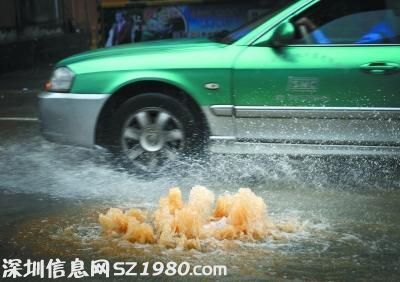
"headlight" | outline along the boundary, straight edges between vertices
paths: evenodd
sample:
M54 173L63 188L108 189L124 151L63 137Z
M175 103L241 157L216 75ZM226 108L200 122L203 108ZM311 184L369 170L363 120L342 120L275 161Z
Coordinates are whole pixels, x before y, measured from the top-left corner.
M46 91L64 92L68 92L71 88L74 77L74 73L69 69L65 67L62 67L55 69L50 80L46 85Z

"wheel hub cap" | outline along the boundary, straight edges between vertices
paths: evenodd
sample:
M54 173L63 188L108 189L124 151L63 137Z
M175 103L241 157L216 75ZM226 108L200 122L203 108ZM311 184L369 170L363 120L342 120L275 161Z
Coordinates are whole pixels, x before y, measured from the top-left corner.
M172 114L160 108L147 108L133 114L132 116L128 118L123 127L122 138L122 147L128 158L136 164L146 170L153 170L167 162L175 160L182 149L185 141L183 127L179 120L175 118Z
M164 139L160 130L153 128L146 128L140 137L140 143L143 148L147 151L151 152L155 152L160 150L163 148L164 144Z

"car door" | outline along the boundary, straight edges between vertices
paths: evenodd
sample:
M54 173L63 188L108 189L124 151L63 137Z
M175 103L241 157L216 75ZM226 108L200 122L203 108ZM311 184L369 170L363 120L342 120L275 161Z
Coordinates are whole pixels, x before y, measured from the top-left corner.
M247 48L236 61L233 72L233 92L237 137L239 141L255 140L270 143L344 144L380 145L400 145L400 71L399 18L396 9L384 1L363 0L343 1L322 1L286 20L294 24L298 33L296 38L291 45L280 48L274 48L269 45L256 44ZM389 22L391 31L390 37L381 30L373 31L382 22ZM307 21L311 22L312 28L305 26ZM273 30L263 37L271 37ZM387 15L391 16L390 20L386 19Z

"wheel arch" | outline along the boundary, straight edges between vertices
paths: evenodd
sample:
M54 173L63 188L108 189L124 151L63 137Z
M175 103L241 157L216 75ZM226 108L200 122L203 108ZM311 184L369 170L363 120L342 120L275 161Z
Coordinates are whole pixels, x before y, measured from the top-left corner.
M156 80L143 80L139 81L135 81L124 84L113 93L103 106L96 123L95 138L95 144L100 145L104 145L106 141L106 134L111 125L111 116L121 107L123 103L129 99L144 93L156 93L163 94L176 99L187 107L193 113L196 120L199 124L206 137L210 135L210 131L207 119L202 110L198 102L188 92L177 86L169 82Z

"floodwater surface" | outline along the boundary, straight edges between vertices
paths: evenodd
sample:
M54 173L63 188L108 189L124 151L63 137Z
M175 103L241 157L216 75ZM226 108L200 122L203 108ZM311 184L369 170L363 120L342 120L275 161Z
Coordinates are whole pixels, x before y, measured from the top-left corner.
M192 164L184 172L177 170L156 179L143 179L111 166L104 152L87 150L53 144L43 140L38 134L37 124L1 122L0 136L10 136L0 140L0 251L3 257L24 258L61 258L72 260L77 257L88 260L101 258L117 261L171 261L207 265L226 265L228 270L227 280L299 279L304 280L383 280L398 281L400 276L400 161L394 158L318 157L299 158L256 156L212 156L206 163ZM259 237L255 240L239 238L204 238L199 248L133 242L122 236L108 236L99 221L100 214L106 215L110 208L117 208L123 211L135 209L152 214L158 210L160 198L167 196L171 188L180 186L183 202L188 202L191 189L197 185L203 185L215 195L215 202L220 195L234 194L241 188L248 188L266 204L266 215L269 223L282 226L289 223L292 229Z

